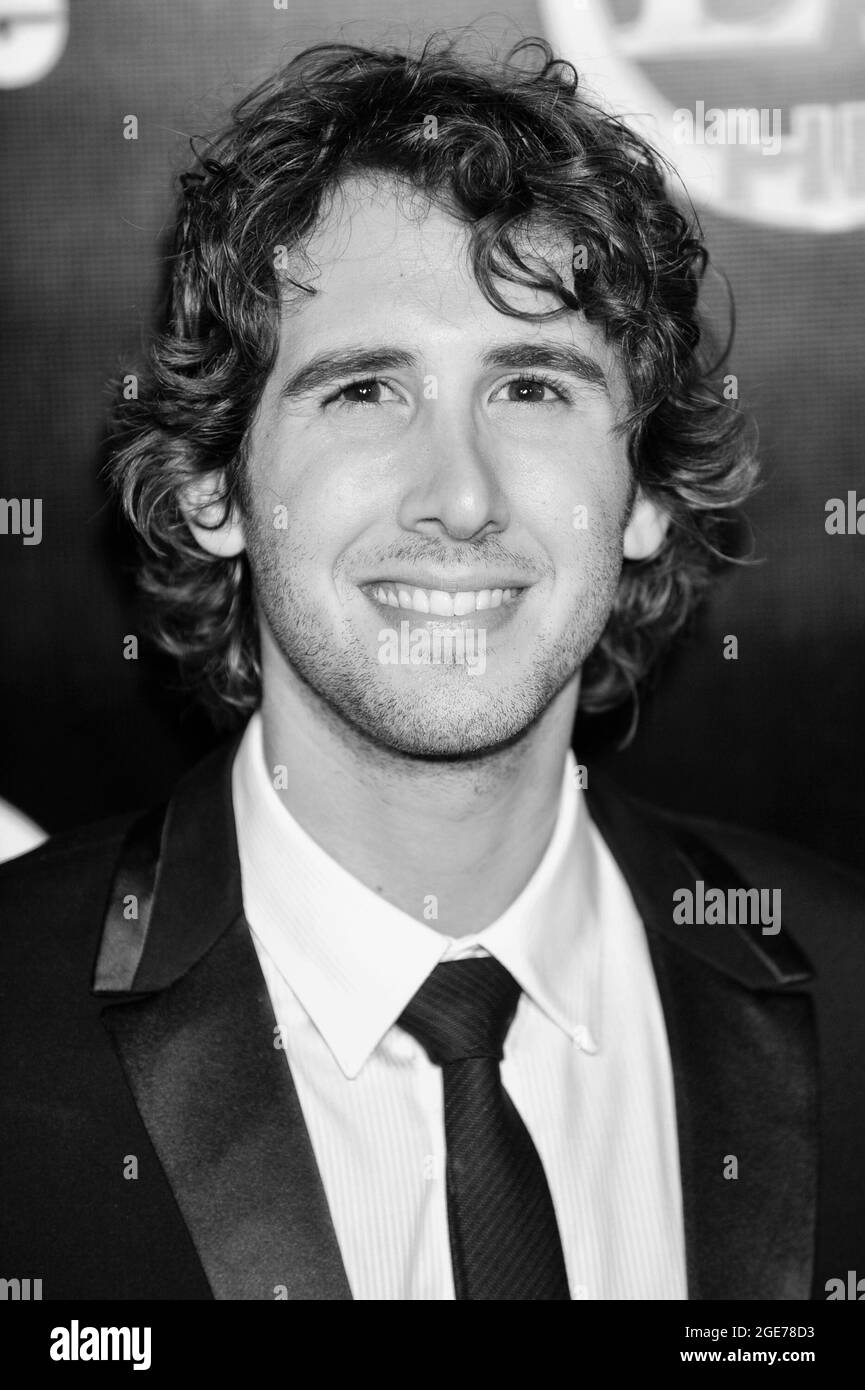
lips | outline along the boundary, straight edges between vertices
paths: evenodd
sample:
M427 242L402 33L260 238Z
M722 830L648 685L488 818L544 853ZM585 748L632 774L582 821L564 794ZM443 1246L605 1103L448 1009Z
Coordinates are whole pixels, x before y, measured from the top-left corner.
M475 612L499 608L513 602L522 591L521 587L489 588L450 591L412 586L393 581L386 581L366 586L371 594L381 603L388 606L422 614L447 617L464 616Z

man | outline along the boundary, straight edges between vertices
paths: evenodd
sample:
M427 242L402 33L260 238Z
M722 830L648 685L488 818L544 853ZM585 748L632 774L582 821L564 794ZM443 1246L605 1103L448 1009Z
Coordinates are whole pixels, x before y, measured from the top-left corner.
M656 156L617 122L591 106L542 44L540 65L469 66L451 46L430 44L419 58L342 46L309 50L247 98L183 182L167 322L124 419L112 475L143 544L143 576L161 636L213 707L241 718L243 732L182 781L167 810L58 838L2 872L4 1027L4 1257L10 1272L43 1279L43 1297L198 1299L811 1299L863 1259L862 886L849 876L747 832L692 822L638 805L576 764L569 747L576 708L606 709L631 695L724 561L725 520L754 484L749 431L712 389L698 358L697 291L706 256L696 231L669 200Z

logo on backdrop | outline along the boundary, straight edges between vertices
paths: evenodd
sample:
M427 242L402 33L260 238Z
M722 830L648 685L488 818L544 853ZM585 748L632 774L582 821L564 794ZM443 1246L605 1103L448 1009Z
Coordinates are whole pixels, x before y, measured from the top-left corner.
M865 224L865 102L844 91L843 74L852 64L861 69L865 48L865 12L855 0L753 0L748 13L707 0L637 0L635 18L619 19L615 0L538 0L544 31L557 53L575 64L585 88L660 149L677 170L694 202L746 220L810 231L840 232ZM718 103L719 73L725 66L736 72L736 99L722 105ZM658 70L675 71L677 64L676 105L656 77ZM797 89L796 72L809 74L807 100ZM814 77L824 70L832 73L814 94Z

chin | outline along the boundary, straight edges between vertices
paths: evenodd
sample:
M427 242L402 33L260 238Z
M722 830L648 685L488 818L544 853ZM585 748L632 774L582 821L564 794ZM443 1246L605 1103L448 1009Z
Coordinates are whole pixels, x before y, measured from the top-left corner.
M417 691L391 690L366 686L362 698L337 711L378 745L411 758L434 760L455 760L477 758L508 746L520 739L534 725L555 692L543 693L536 688L494 692L441 689L420 695Z

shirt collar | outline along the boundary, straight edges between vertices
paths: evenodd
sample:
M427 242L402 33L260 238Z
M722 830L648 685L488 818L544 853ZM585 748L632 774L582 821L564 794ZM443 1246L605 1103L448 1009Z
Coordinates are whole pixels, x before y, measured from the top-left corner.
M506 967L537 1006L581 1048L593 1053L599 1044L601 936L597 915L597 865L585 802L578 787L574 757L568 752L557 821L549 845L528 884L499 918L477 934L453 940L387 902L349 873L306 833L282 802L266 771L260 715L257 711L246 728L233 765L232 784L245 914L251 929L301 1003L347 1077L354 1077L440 960L486 950Z

